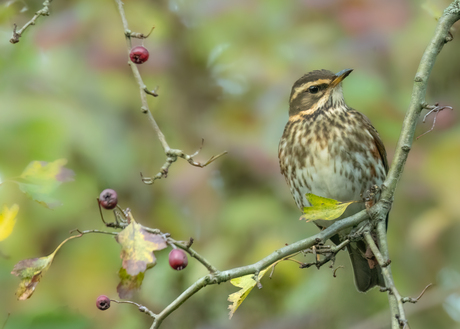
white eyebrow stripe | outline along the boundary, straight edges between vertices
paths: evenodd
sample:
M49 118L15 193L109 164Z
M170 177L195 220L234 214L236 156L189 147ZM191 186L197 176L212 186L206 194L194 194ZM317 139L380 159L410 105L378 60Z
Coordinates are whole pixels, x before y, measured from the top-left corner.
M294 100L298 95L306 90L310 87L314 85L329 84L331 80L329 79L319 79L319 80L308 82L303 84L296 88L293 94L290 99L290 101Z

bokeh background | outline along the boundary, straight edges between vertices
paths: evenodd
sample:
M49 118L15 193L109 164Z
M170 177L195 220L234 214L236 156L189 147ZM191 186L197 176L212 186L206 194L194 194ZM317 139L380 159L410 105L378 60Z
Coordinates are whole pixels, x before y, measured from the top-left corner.
M409 100L416 68L437 24L434 16L450 3L446 0L419 1L337 0L184 0L126 1L125 7L131 30L147 33L154 24L155 30L147 41L134 40L135 45L142 44L150 50L150 60L138 68L150 89L160 86L158 98L148 97L152 112L171 146L192 154L205 139L203 151L195 159L203 161L225 149L230 153L203 170L180 160L171 167L169 176L148 187L141 182L139 173L155 175L165 160L159 141L140 108L139 90L127 64L127 54L121 21L114 1L53 1L51 17L41 17L16 45L9 44L13 23L23 26L41 6L41 1L1 1L0 15L0 179L18 176L30 161L68 159L68 167L76 172L75 181L62 185L56 195L64 205L50 211L29 199L10 183L0 185L1 204L19 203L18 221L12 235L0 244L0 328L10 314L4 329L27 328L148 328L152 321L131 305L115 305L103 313L95 308L95 299L102 293L116 299L120 248L110 235L89 235L71 241L62 248L30 300L18 302L14 294L20 280L10 274L15 263L22 259L47 255L74 229L103 229L95 198L107 187L117 189L121 206L130 208L139 222L172 234L178 241L195 237L194 247L221 270L253 263L277 249L317 232L314 225L299 221L299 213L278 168L277 145L287 119L288 98L293 82L309 70L325 68L337 72L348 67L356 69L343 83L347 104L365 113L379 130L391 160ZM417 296L428 283L434 283L419 303L405 306L413 328L460 328L460 313L460 131L459 120L460 100L460 37L455 30L453 42L446 45L439 56L429 82L427 101L455 107L439 114L434 131L414 142L391 212L388 238L395 281L402 295ZM252 292L232 319L228 321L227 296L238 289L228 283L204 288L164 322L164 328L388 328L387 296L375 290L363 295L356 291L346 253L342 253L334 266L345 265L334 279L330 268L300 270L293 261L278 265L272 279L263 278L263 289ZM192 259L186 270L177 273L167 265L167 250L157 253L158 266L147 272L142 290L132 299L158 312L207 271ZM432 117L417 127L417 136L431 128Z

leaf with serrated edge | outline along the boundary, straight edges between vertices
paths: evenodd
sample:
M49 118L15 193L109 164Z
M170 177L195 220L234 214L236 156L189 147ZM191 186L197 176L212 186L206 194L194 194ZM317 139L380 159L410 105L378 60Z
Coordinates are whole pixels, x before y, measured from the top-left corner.
M322 220L332 220L336 219L342 215L350 204L358 202L356 201L342 202L332 199L321 197L307 192L306 197L311 205L310 207L304 207L303 211L304 213L300 219L307 219L307 222L321 219Z
M11 180L17 183L21 191L25 193L39 203L48 208L54 208L60 205L61 203L50 195L64 182L72 181L75 173L71 170L64 167L67 162L67 159L59 159L53 162L35 161L30 163L19 177Z
M167 247L165 239L160 235L150 233L144 230L141 225L136 222L131 215L131 223L122 231L116 237L117 242L121 245L122 249L120 257L122 258L124 267L129 275L134 276L141 272L145 272L148 266L149 268L156 263L156 259L153 253L154 251L161 250Z
M25 300L31 297L34 291L42 276L49 268L57 252L62 246L65 243L71 239L81 237L81 235L75 235L77 236L72 236L63 241L55 250L53 253L45 257L35 258L23 260L19 262L15 265L11 274L18 276L21 280L20 284L16 292L17 298L20 300Z
M161 250L167 247L165 239L160 235L150 233L143 229L142 226L135 221L131 213L129 213L130 223L127 227L116 236L117 242L121 245L122 249L120 256L122 260L122 267L119 272L120 282L117 288L120 298L130 298L133 291L139 289L142 283L144 276L144 272L148 269L152 268L157 262L153 251Z
M238 308L258 282L254 280L254 275L248 275L232 279L230 282L235 286L241 288L240 290L236 292L229 295L228 300L233 305L229 305L229 318L231 319L233 315ZM273 265L259 272L258 277L259 282L265 274Z
M16 222L16 217L19 210L19 205L15 204L10 208L9 209L7 205L4 205L2 210L0 213L0 241L1 241L5 239L9 236L10 236L12 232Z

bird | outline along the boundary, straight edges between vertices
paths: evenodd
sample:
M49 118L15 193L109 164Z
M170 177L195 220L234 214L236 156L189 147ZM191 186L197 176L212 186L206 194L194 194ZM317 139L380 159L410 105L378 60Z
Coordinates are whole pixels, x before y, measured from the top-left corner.
M382 185L388 172L388 163L385 147L377 131L366 116L350 107L345 102L341 83L354 69L346 69L335 74L331 71L322 69L312 71L304 75L295 82L292 88L289 101L289 118L279 143L278 154L281 173L283 174L299 210L311 206L306 197L307 193L344 202L361 200L373 187ZM376 286L386 287L381 270L377 262L371 260L373 255L363 240L350 242L347 248L353 268L355 285L359 292L365 292ZM322 230L336 221L350 216L366 208L364 202L352 203L340 218L332 221L316 220L315 224ZM350 229L335 234L331 239L334 244L338 245L348 236Z

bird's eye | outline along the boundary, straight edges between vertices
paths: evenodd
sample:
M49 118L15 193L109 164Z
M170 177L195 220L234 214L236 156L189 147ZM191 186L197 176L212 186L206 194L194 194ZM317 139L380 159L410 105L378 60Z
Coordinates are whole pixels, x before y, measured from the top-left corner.
M308 91L312 94L314 94L318 92L319 90L318 86L310 86L308 89Z

